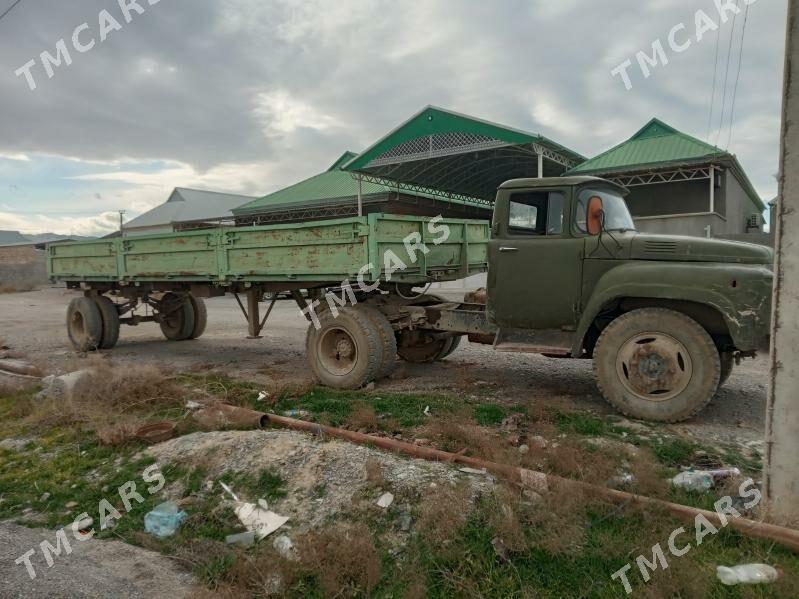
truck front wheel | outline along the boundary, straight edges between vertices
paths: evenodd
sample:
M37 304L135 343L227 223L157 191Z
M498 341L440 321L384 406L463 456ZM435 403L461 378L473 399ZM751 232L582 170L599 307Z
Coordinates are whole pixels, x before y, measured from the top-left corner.
M383 346L379 329L366 312L349 307L338 309L338 316L334 316L331 310L324 310L318 314L319 322L318 328L312 323L309 327L306 339L306 351L310 366L317 380L325 386L342 389L358 389L377 379L384 364Z
M599 389L607 401L624 414L633 418L665 422L678 422L689 418L700 412L710 401L718 388L721 372L719 353L711 338L702 326L682 313L662 308L643 308L626 313L612 321L600 335L594 353L594 369Z

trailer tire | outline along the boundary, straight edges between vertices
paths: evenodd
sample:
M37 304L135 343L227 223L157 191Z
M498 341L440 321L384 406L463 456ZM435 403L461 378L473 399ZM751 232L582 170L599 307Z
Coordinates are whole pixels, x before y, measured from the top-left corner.
M206 330L208 317L207 312L207 308L205 302L202 298L198 298L191 294L188 296L194 311L194 326L189 339L197 339L201 337Z
M101 346L103 331L103 321L99 307L90 297L79 297L73 299L68 305L66 321L68 334L71 343L76 350L82 352L94 351Z
M358 304L355 309L364 312L378 330L381 348L382 359L377 377L378 379L388 377L393 371L396 365L397 359L397 343L394 330L386 316L373 307L362 304Z
M193 305L188 296L180 296L171 292L167 292L161 300L161 306L165 306L163 312L167 312L160 324L161 331L168 340L175 341L182 341L190 339L195 326L195 315Z
M717 391L720 378L720 357L713 340L701 325L683 313L661 308L644 308L631 311L616 318L604 329L597 342L594 354L594 370L598 386L605 399L618 410L628 416L639 419L664 422L677 422L688 419L700 412L711 400Z
M312 323L309 327L306 338L306 352L312 372L319 383L329 387L343 389L358 389L373 381L378 377L383 360L383 345L380 339L381 335L377 327L365 312L351 307L338 308L338 317L334 316L331 310L324 310L318 313L319 330Z
M120 317L115 303L107 296L101 295L93 298L101 314L102 322L102 333L100 345L100 349L112 349L118 343L120 332Z

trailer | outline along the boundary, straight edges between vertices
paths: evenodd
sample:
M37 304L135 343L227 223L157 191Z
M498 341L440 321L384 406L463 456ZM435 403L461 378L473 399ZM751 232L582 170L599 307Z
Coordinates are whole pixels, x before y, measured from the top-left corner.
M72 344L79 350L109 349L117 342L120 325L156 321L167 340L192 340L203 334L208 316L202 299L232 292L247 319L249 337L258 338L275 304L275 294L262 319L259 312L264 293L290 293L308 320L306 350L311 370L321 384L339 388L358 388L390 374L398 357L409 362L433 362L449 357L463 339L492 345L496 351L537 353L560 358L593 359L598 388L608 402L630 417L670 422L687 419L702 410L728 378L735 364L768 342L773 254L768 248L737 242L638 233L624 201L626 188L592 176L509 180L498 189L492 222L379 214L319 222L255 227L233 227L49 246L48 267L51 278L85 292L68 306L67 327ZM488 270L488 288L454 303L418 289L436 281L458 280Z

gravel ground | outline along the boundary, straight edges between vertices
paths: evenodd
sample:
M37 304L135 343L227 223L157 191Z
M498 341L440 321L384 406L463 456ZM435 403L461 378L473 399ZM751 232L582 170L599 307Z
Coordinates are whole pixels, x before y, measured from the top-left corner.
M132 599L159 599L165 597L176 599L193 596L194 578L183 571L170 560L155 553L116 541L89 540L81 542L74 541L71 532L66 531L71 542L72 553L68 555L64 552L59 556L53 556L54 562L52 568L48 568L38 544L46 540L55 546L56 540L54 531L23 527L4 521L0 526L0 596L4 599L37 599L41 598L60 599L106 599L110 597L126 597ZM36 578L31 580L24 565L14 564L15 560L31 549L36 549L37 553L29 558L36 572Z
M279 301L260 340L246 340L246 323L233 297L208 299L209 321L207 333L200 340L180 343L165 343L155 323L123 328L120 343L110 354L117 363L135 362L156 364L180 370L215 367L232 375L271 386L312 382L304 354L306 323L292 301ZM590 361L551 359L536 355L497 353L488 346L464 343L446 362L432 365L413 365L401 363L391 379L379 382L378 389L389 391L413 391L439 390L454 394L489 396L495 401L545 402L556 407L586 409L605 414L614 412L601 398L594 382ZM49 288L34 292L0 295L0 312L3 322L1 340L51 369L61 370L74 365L76 356L68 344L64 321L66 305L75 294L62 288ZM694 420L666 428L697 439L744 443L763 440L767 373L767 357L763 356L755 360L748 360L736 369L730 380L709 407Z
M268 431L256 430L195 433L155 445L144 452L160 464L201 465L208 469L208 483L224 473L244 472L253 475L265 469L278 473L286 483L286 496L270 505L270 509L290 518L287 529L301 532L318 526L363 501L371 504L384 492L392 492L398 505L412 500L427 488L468 482L475 494L490 487L495 479L488 475L473 475L460 472L457 467L418 459L412 459L335 439L320 441L307 434L293 431ZM367 465L369 461L379 463L384 481L376 488L367 479ZM241 496L242 500L253 502L260 498ZM221 494L222 488L215 484L214 489Z

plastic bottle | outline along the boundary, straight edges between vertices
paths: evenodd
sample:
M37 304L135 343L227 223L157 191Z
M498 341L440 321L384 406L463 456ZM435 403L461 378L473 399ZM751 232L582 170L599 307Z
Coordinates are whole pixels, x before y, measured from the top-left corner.
M706 491L710 489L714 486L714 477L710 472L702 471L687 471L680 473L672 479L672 484L677 487L690 491Z
M779 579L782 575L782 571L765 564L747 564L731 567L717 566L717 576L724 585L731 586L741 584L763 584L772 583Z
M728 468L730 469L709 470L711 471L699 470L693 470L680 473L672 479L672 485L691 491L706 491L713 487L716 481L721 479L738 476L740 475L740 470L736 468Z

